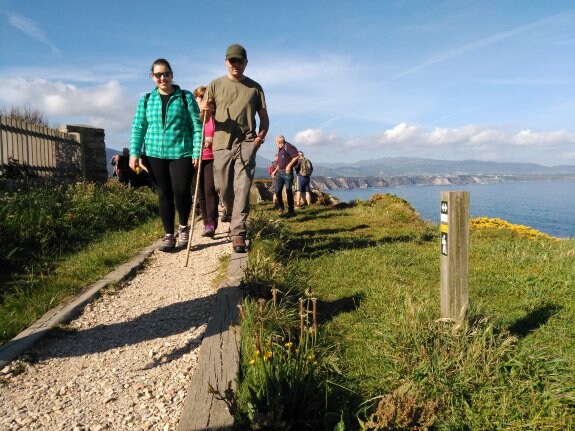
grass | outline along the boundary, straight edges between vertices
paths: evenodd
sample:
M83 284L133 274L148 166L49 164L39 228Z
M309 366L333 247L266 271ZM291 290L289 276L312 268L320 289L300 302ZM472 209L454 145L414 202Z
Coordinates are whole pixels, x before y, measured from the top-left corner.
M0 211L1 240L0 245L2 267L9 269L0 276L0 344L9 340L36 320L51 308L79 292L137 254L142 249L149 245L161 235L161 226L156 214L156 199L153 192L144 189L136 191L120 185L115 181L103 186L87 183L78 183L71 186L46 187L0 196L2 205Z
M316 348L324 389L315 395L323 400L321 428L314 417L309 429L379 429L402 430L575 430L575 309L574 241L558 241L524 227L494 221L490 224L480 220L472 223L470 242L470 308L466 321L456 324L439 320L439 229L420 220L408 203L394 196L385 195L338 210L316 207L305 209L292 219L279 221L267 205L252 214L254 241L245 278L247 292L271 302L270 290L275 287L284 298L312 296L317 299L318 328ZM269 333L283 335L293 323L280 323L284 317L269 325ZM246 371L248 355L243 360L243 371L240 386L251 379ZM249 343L254 336L243 332ZM283 418L285 427L290 424L290 418ZM240 406L250 402L245 399L239 399Z
M109 232L90 244L85 249L62 257L53 263L51 271L44 273L28 273L26 283L19 283L19 287L11 294L6 296L0 307L0 343L5 342L35 321L51 308L76 295L88 286L100 279L112 270L135 256L138 252L152 243L161 235L161 227L158 220L152 220L130 231L120 232Z

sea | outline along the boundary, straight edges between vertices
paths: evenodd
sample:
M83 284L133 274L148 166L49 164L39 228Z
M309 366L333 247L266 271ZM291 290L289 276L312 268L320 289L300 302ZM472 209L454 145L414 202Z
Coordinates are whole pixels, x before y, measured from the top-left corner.
M437 186L429 185L380 188L360 188L344 190L331 190L327 192L346 203L356 199L365 200L377 193L385 194L390 193L408 201L421 217L435 223L440 223L440 192L445 191L466 191L470 193L470 214L471 218L482 217L499 218L515 224L528 226L552 236L562 238L575 238L575 181L563 182L510 182L491 184L481 184Z

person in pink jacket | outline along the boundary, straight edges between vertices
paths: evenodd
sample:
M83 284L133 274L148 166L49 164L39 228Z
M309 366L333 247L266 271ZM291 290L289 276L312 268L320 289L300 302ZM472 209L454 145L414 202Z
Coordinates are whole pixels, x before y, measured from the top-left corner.
M212 148L213 138L215 129L214 118L210 117L208 121L204 124L204 145L201 157L201 163L202 163L199 186L199 201L201 213L204 225L202 236L213 237L217 228L218 216L218 195L215 187L213 167L214 158ZM200 86L194 90L194 95L198 104L202 101L206 88L205 86Z

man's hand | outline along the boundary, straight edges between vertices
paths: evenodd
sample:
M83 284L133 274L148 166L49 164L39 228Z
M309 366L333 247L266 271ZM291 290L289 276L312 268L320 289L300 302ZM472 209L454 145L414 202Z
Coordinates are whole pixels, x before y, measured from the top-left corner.
M213 99L207 99L209 100L204 100L199 104L200 110L200 117L203 122L207 122L210 118L214 109Z

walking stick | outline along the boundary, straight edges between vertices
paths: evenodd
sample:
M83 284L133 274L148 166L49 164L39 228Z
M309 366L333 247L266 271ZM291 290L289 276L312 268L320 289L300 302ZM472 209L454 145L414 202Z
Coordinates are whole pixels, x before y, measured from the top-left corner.
M190 247L193 235L195 220L195 216L196 212L195 208L197 204L197 198L200 181L200 177L202 165L202 155L204 143L204 133L205 117L204 113L204 120L202 120L201 140L200 147L200 155L198 160L198 164L195 189L193 201L191 225L188 239L186 255L185 267L188 267Z

